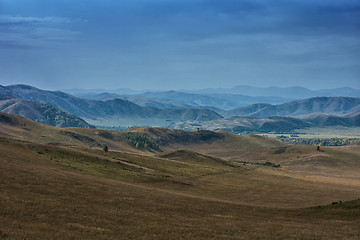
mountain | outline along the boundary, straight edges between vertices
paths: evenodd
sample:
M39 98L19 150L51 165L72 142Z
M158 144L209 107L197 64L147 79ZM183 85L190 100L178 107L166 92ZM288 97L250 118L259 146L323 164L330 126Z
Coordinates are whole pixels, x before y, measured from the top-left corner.
M147 92L140 95L150 98L170 100L190 103L195 104L202 106L211 106L220 109L229 110L237 107L244 106L251 104L260 103L267 103L276 104L288 102L294 99L293 98L271 97L255 97L243 95L233 94L218 94L214 93L208 94L202 94L192 93L173 91L168 91L164 92Z
M223 116L227 117L232 116L248 116L259 117L282 116L301 116L313 114L318 113L323 113L341 115L348 114L360 111L360 98L340 97L317 97L313 98L295 101L278 105L274 105L258 104L240 108L234 109L223 113Z
M343 116L339 116L326 114L315 114L300 118L275 116L271 117L243 117L235 116L227 118L204 122L190 121L176 123L171 126L173 128L186 130L205 129L214 131L219 129L237 133L262 132L277 132L279 133L290 132L296 129L302 129L310 127L329 127L333 126L356 127L360 127L360 112L355 113Z
M174 122L190 120L207 121L222 118L220 115L210 110L204 109L159 109L151 107L143 107L125 100L117 99L105 101L89 100L80 98L58 91L49 91L43 90L27 85L13 85L5 87L3 85L0 89L0 93L27 100L50 104L66 111L83 119L93 125L110 126L154 125L159 126L165 126Z
M58 108L51 105L42 103L12 98L14 99L0 100L0 111L6 113L16 114L21 115L37 122L45 124L52 126L62 127L72 127L91 128L95 128L89 124L82 119L66 112Z
M311 90L303 87L296 86L283 88L279 87L275 87L261 88L245 85L239 85L232 88L221 88L213 89L213 88L191 91L185 91L187 92L203 94L236 94L252 96L276 96L285 98L300 99L316 97L330 97L334 96L353 97L360 97L360 90L347 87L330 89L315 90Z

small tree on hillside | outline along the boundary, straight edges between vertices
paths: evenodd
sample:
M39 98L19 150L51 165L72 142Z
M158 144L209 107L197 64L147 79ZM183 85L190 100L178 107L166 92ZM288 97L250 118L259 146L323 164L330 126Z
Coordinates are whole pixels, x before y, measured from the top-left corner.
M105 156L108 151L108 146L106 144L103 148L104 154Z

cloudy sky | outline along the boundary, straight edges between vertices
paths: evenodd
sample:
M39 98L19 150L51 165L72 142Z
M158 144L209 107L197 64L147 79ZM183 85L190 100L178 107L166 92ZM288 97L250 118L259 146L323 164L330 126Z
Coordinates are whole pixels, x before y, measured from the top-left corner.
M130 88L139 90L148 89L194 89L213 87L229 87L244 84L262 87L275 86L303 86L312 89L340 87L346 86L360 89L360 0L169 0L0 0L0 85L23 83L47 89L92 88Z

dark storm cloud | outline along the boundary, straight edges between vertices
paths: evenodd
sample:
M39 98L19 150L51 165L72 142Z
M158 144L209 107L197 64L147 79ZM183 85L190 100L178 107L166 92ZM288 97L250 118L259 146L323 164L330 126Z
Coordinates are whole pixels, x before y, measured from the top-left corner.
M129 84L125 87L136 87L151 88L157 84L169 88L177 88L184 80L201 87L205 84L217 85L220 79L229 86L240 84L268 85L279 84L296 85L303 84L304 79L322 86L326 82L336 84L339 78L353 86L358 86L360 55L360 1L356 0L236 0L101 0L31 0L3 0L0 22L0 48L4 50L30 46L44 49L27 53L20 50L18 54L32 60L26 77L32 74L34 78L57 78L64 83L74 84L74 78L80 86L85 83L95 86L99 79L106 79L110 85ZM25 67L26 61L7 55L7 51L1 55L8 67L1 70L11 76L11 63L15 67L21 64ZM125 79L130 81L117 83L117 79ZM63 44L48 48L54 42Z

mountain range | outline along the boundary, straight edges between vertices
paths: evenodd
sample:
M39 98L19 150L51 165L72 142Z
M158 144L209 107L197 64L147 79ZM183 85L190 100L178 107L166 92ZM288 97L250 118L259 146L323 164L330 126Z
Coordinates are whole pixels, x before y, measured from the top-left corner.
M224 129L237 132L242 131L269 131L273 130L284 131L319 125L324 126L328 124L347 126L359 126L356 113L360 112L360 98L344 97L318 97L300 100L274 105L267 103L258 103L226 111L213 106L229 106L224 97L229 96L235 99L250 99L246 96L226 94L215 94L211 96L173 91L163 92L147 92L140 96L121 96L117 94L104 93L99 95L93 95L91 99L80 98L60 91L51 91L43 90L27 85L12 85L10 86L0 86L0 111L22 115L36 121L50 125L64 127L80 127L91 128L95 126L111 127L142 126L158 126L185 129L194 129L198 128L211 129ZM209 103L210 107L202 106ZM254 97L253 100L261 98Z
M121 99L130 101L142 106L149 106L163 109L168 108L187 108L210 109L220 114L225 110L229 110L231 109L261 102L276 104L284 103L293 100L292 98L272 97L257 97L235 94L204 94L175 91L166 91L162 92L148 92L132 95L122 95L114 93L109 93L105 92L98 94L82 94L77 96L95 100L104 100Z
M356 89L347 87L328 89L311 90L307 88L298 86L288 87L267 87L265 88L246 85L240 85L230 88L210 88L194 90L187 90L185 89L178 92L198 94L206 95L219 94L230 94L250 96L257 97L276 97L294 99L302 99L316 97L331 97L335 96L352 97L360 97L360 89ZM68 89L63 91L76 96L83 97L87 95L95 95L106 92L111 93L122 95L142 95L147 92L167 92L169 91L151 90L137 91L129 89L123 88L118 89L94 89L90 90L80 89Z
M102 92L104 93L96 94L84 94L78 95L84 98L94 100L109 101L107 100L121 99L129 101L141 106L152 107L158 108L161 109L188 109L186 108L195 109L206 108L206 106L201 106L195 103L178 101L174 100L161 99L157 98L152 98L144 96L138 95L119 95L121 94ZM212 107L208 107L209 110Z
M223 118L220 115L210 110L204 109L161 109L150 107L143 107L129 101L120 99L116 99L105 101L82 99L60 91L49 91L43 90L27 85L12 85L10 86L0 86L0 92L5 98L8 96L41 103L50 104L76 116L80 117L86 121L94 125L104 125L109 124L110 126L143 125L167 125L175 122L191 120L205 121Z
M260 88L244 85L240 85L233 88L203 89L190 91L186 90L178 91L146 91L142 92L132 91L128 89L119 89L100 92L100 89L89 92L83 92L75 94L75 96L96 100L111 100L117 98L130 101L142 106L149 106L159 108L205 108L213 110L220 114L235 108L244 107L254 104L269 104L276 105L298 100L317 97L360 97L360 90L346 87L342 88L318 90L312 90L302 87L294 87L282 88L278 87Z

